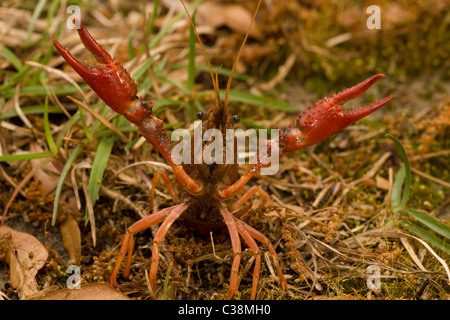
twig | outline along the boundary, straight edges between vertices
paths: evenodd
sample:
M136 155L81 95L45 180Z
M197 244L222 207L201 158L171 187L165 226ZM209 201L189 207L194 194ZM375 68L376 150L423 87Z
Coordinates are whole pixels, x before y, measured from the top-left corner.
M100 192L109 198L112 199L121 201L134 211L142 218L144 218L148 216L148 214L147 214L128 198L124 196L119 192L117 192L101 185L100 188Z
M82 96L85 101L89 101L86 95L79 85L71 78L65 73L62 71L40 63L32 61L26 61L25 64L31 66L36 67L42 69L48 73L54 74L66 80L73 85Z
M407 236L417 240L418 241L435 257L444 268L446 272L448 278L448 282L450 285L450 271L448 266L446 262L436 254L434 250L423 240L419 238L412 235L410 235L404 234L407 235Z
M450 284L450 270L446 262L436 254L434 250L423 240L417 237L405 233L397 230L395 231L380 231L376 230L374 231L368 231L361 234L357 235L357 237L377 237L400 238L404 237L408 238L411 238L416 240L420 242L441 264L444 268L446 272L449 282Z
M411 245L406 238L402 237L401 236L400 240L405 248L412 259L422 271L428 272L420 261L416 254L415 254L414 250Z
M22 110L20 106L19 97L20 99L20 86L18 83L15 88L14 101L14 107L19 117L24 123L27 127L33 131L33 126L29 120L25 115Z
M345 182L343 178L338 172L334 171L331 169L329 167L318 155L313 152L309 152L308 156L309 155L310 156L320 165L332 176L336 176L345 186Z
M427 179L431 180L448 188L450 188L450 183L446 182L442 180L427 174L417 169L411 167L411 171L412 171L418 175L419 175Z
M439 151L426 154L415 155L410 157L410 160L413 161L418 161L441 156L446 156L450 154L450 150L441 150Z
M69 99L81 107L88 112L98 120L106 127L112 131L126 144L130 142L129 138L128 138L112 124L97 112L91 108L86 104L70 96L67 96Z
M210 232L211 243L212 245L213 255L219 262L223 262L223 259L217 255L216 256L214 241L213 236L213 232Z
M292 68L294 64L297 59L297 55L293 52L286 60L278 69L278 73L269 81L260 85L259 84L259 89L266 91L270 90L283 80L287 75Z
M82 181L83 189L86 199L86 204L88 212L90 224L91 226L91 230L93 242L93 245L95 248L96 244L96 236L95 217L92 203L92 199L90 193L88 189L88 184L86 175L84 170L83 169L82 177Z

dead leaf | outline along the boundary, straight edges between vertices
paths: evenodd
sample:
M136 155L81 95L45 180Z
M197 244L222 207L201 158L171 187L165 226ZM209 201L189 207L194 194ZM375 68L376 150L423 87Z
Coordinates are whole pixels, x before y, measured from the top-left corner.
M80 289L67 289L67 288L55 291L49 293L47 292L43 294L38 294L29 298L32 300L129 300L129 298L125 295L115 289L108 284L104 283L93 283L91 284L84 284L80 286Z
M378 175L376 177L376 183L377 187L382 189L389 190L391 186L390 185L389 181L385 179Z
M35 172L34 177L39 183L39 188L44 194L48 194L56 189L60 176L60 174L51 162L45 164L41 169ZM36 143L30 143L30 153L39 153L45 151ZM45 159L31 159L30 163L33 169L39 166Z
M63 244L69 255L74 264L78 264L81 257L81 234L78 223L76 219L79 213L76 201L72 191L67 190L62 193L61 199L61 204L60 209L58 214L60 218L60 232L62 236L63 240Z
M196 17L200 23L206 24L214 28L219 28L223 26L226 26L232 30L241 34L246 34L251 21L253 17L251 12L242 6L233 4L231 5L222 5L211 2L205 2L198 6ZM250 37L261 39L262 34L255 21L249 33Z
M81 257L81 235L79 227L77 222L72 215L68 215L64 222L60 226L60 230L63 240L64 246L69 254L70 258L74 263L74 264L78 264L79 260Z
M8 250L6 254L6 261L10 267L10 278L11 286L18 291L19 298L23 299L39 291L35 277L38 271L44 266L48 256L48 252L38 239L29 234L17 231L7 226L2 226L0 226L0 239L3 239L6 243Z

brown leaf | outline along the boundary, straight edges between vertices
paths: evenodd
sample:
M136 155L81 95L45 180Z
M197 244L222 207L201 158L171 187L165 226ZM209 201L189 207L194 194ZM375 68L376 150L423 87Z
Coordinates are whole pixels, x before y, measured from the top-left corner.
M60 230L63 240L64 246L69 254L70 258L74 263L74 264L78 264L81 257L81 235L79 227L77 222L72 215L67 215L65 220L60 226Z
M391 186L390 185L389 181L385 179L378 175L376 177L376 183L377 187L382 189L389 190Z
M60 232L62 236L63 240L63 244L69 255L74 264L78 264L81 257L81 233L76 218L79 214L79 212L75 198L75 197L72 191L67 190L62 193L61 198L61 202L60 209L58 213L60 225Z
M9 250L6 255L6 261L10 267L11 286L16 289L21 300L39 291L35 277L37 273L44 265L48 257L48 253L45 247L33 236L29 234L17 231L7 226L2 226L0 226L0 238L4 239Z
M251 12L239 5L222 5L211 2L205 2L198 6L196 17L204 23L214 28L218 28L224 26L226 26L232 30L241 34L246 34L251 21L253 17ZM249 37L260 39L262 35L260 30L255 21L249 33Z
M40 190L45 194L48 194L54 190L55 190L60 176L60 174L51 162L45 164L41 169L35 172L34 177L40 184L39 185ZM37 143L30 143L30 152L34 153L45 152ZM30 163L33 169L39 166L45 159L31 159Z
M130 300L127 296L116 290L109 285L105 283L93 283L91 284L84 284L80 286L80 289L63 289L48 293L39 294L29 298L35 300Z

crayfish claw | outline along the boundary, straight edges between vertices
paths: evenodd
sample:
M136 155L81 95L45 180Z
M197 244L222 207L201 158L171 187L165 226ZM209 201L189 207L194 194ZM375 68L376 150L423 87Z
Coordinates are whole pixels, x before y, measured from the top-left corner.
M94 55L98 63L93 66L80 62L72 56L68 49L64 47L57 41L53 39L54 45L62 56L85 81L100 97L107 105L120 114L126 114L131 107L133 101L135 100L138 89L130 75L125 69L117 60L113 61L111 57L96 41L89 33L79 20L74 19L75 24L76 22L81 27L77 30L84 46Z
M350 88L344 90L338 93L333 95L331 99L336 103L343 104L347 101L358 97L366 91L377 81L386 76L383 74L377 74L372 76L358 84Z
M296 120L296 127L289 126L280 132L280 145L284 152L290 152L298 150L304 147L316 144L330 137L348 126L361 119L387 104L392 98L392 96L376 101L369 105L358 109L350 110L345 110L342 105L347 101L358 97L366 91L378 80L385 76L382 74L377 74L352 87L334 95L330 98L324 98L300 113Z
M87 49L93 54L97 61L104 64L108 64L112 62L112 59L109 53L104 50L90 34L77 18L73 18L74 22L77 26L79 24L80 28L77 30L79 34L81 40L86 49Z
M385 105L392 100L393 96L391 94L391 96L384 98L380 100L377 100L371 104L362 108L347 112L345 112L345 120L351 124L363 118L384 106Z

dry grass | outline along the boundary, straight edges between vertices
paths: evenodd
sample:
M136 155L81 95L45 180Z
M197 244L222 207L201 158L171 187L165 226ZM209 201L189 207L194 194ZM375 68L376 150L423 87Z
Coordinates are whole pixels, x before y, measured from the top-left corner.
M379 45L357 32L356 22L344 25L341 17L360 9L346 2L340 15L332 16L338 4L301 6L294 0L268 9L264 4L257 20L258 30L244 50L233 89L255 94L262 93L268 98L260 105L232 101L232 109L242 117L244 124L272 128L293 123L295 113L271 106L272 97L299 108L312 103L324 94L330 94L361 81L368 73L385 72L387 80L374 87L372 100L393 93L395 98L392 104L369 119L363 120L325 142L288 156L275 176L256 176L250 184L262 186L276 203L273 207L257 197L242 219L269 237L276 248L290 288L284 292L276 279L273 263L265 250L258 299L449 299L450 278L444 264L449 262L449 252L428 246L394 221L390 202L394 178L401 162L393 144L383 136L388 132L401 140L410 158L413 174L410 207L424 210L448 224L449 214L448 132L450 113L448 61L428 56L442 51L425 50L417 34L425 28L406 30L390 36L394 47L404 40L424 66L420 75L416 67L397 63L406 59L401 49L397 57L387 49L379 63L363 63ZM50 39L54 35L79 58L89 58L79 40L76 31L65 28L66 3L56 6L44 1L42 11L37 13L34 1L6 2L0 8L0 116L0 154L40 153L54 165L39 167L38 160L13 160L0 163L0 209L4 210L16 189L18 194L9 208L6 225L34 234L50 251L49 261L36 278L41 289L54 285L65 286L67 266L73 262L73 250L65 251L59 226L70 215L76 216L81 232L81 265L83 281L87 283L108 281L124 232L128 226L147 214L149 181L159 168L166 166L161 156L139 137L135 129L103 106L98 98L53 50ZM206 109L212 102L211 83L207 72L196 71L196 83L191 92L185 90L188 79L189 25L184 17L172 25L167 24L183 7L169 5L171 1L161 1L151 37L145 35L152 13L152 1L146 6L119 1L102 4L95 1L89 6L81 6L83 23L100 43L134 75L146 100L154 101L160 117L168 124L167 129L182 127L191 128L198 102ZM147 285L146 272L149 268L152 238L156 228L137 235L130 280L119 278L119 290L136 299L225 299L233 254L228 235L219 233L203 239L180 224L175 224L170 230L163 245L159 272L160 290L153 294ZM199 13L197 22L213 64L230 68L243 36L242 28L226 20L223 26L214 25ZM95 205L91 207L89 181L101 143L111 150ZM250 295L253 256L246 248L241 259L241 283L236 298L248 299ZM435 36L424 47L437 46L450 37L438 5L428 32ZM61 204L56 225L51 225L56 186L64 165L78 152L62 188ZM0 260L0 297L17 298L16 291L9 286L8 265ZM424 8L400 3L409 14L404 20L388 20L386 32L413 20ZM377 291L367 288L371 265L380 269L381 286ZM158 187L154 210L172 204L165 188ZM344 34L352 33L357 42L345 41L343 45L336 44L336 27ZM197 70L205 65L201 51L196 51ZM165 26L169 26L166 34L155 44L151 44ZM46 126L58 146L55 152L50 145ZM44 104L48 96L49 121L45 120ZM240 6L252 10L256 3L249 1ZM326 25L316 29L314 22L328 20ZM85 210L89 210L90 224L85 224ZM220 84L223 89L227 77L221 75ZM326 39L334 39L334 45L326 46ZM409 217L403 217L414 224L421 224ZM154 57L154 63L145 65L150 57ZM286 17L282 23L277 23L280 16ZM390 6L385 10L400 10Z

